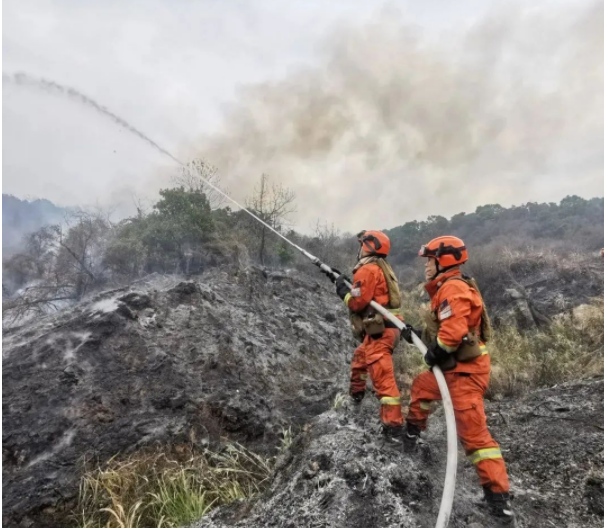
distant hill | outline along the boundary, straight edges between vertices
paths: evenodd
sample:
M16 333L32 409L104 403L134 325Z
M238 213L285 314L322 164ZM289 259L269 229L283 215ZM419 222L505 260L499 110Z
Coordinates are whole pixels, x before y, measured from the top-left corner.
M48 200L42 199L37 199L32 201L22 200L14 196L7 194L2 194L2 246L3 254L8 255L18 250L22 242L24 236L35 231L45 225L61 222L67 210L57 206Z
M530 203L506 208L496 204L480 206L472 213L460 213L449 219L439 216L430 216L426 221L412 221L387 231L392 243L391 260L405 289L412 288L423 281L423 260L417 257L419 247L434 238L446 234L460 237L466 244L471 259L463 272L476 278L496 324L511 324L523 329L549 324L550 318L604 295L604 267L599 251L604 245L604 198L583 199L577 196L568 196L559 203Z
M392 243L391 261L399 265L409 265L415 262L419 248L432 238L445 234L454 235L463 239L470 250L489 250L493 253L499 252L503 247L517 249L532 246L562 249L566 251L592 252L604 247L604 198L594 198L587 200L577 196L568 196L559 203L530 203L506 208L498 204L479 206L474 213L460 213L448 219L441 216L430 216L426 221L412 221L386 231Z

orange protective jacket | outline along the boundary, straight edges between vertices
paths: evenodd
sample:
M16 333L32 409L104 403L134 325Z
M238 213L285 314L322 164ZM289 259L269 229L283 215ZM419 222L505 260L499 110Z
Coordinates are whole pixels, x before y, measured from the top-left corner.
M426 289L431 299L431 308L438 327L437 342L441 347L449 352L454 352L461 344L464 337L473 329L480 334L481 319L483 308L483 302L480 294L461 279L462 275L459 269L453 269L426 284ZM482 355L468 362L459 362L454 370L460 372L490 372L490 360L485 346Z
M356 270L353 276L352 287L350 293L346 295L344 301L348 308L355 312L362 312L369 304L373 300L382 306L387 307L389 302L388 288L386 280L380 267L374 263L369 263L362 266Z

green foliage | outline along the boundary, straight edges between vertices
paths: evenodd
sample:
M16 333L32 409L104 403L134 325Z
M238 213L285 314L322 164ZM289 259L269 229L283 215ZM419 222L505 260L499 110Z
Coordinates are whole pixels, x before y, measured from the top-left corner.
M277 246L277 254L279 261L281 265L287 265L293 261L294 257L293 251L290 246L283 242Z
M116 235L112 239L105 250L104 261L107 267L114 273L119 276L123 276L128 280L132 280L141 274L146 263L146 259L148 254L148 248L144 245L143 235L146 223L144 219L138 218L126 220L120 223L116 229Z
M181 243L188 242L196 242L200 240L207 240L208 236L213 231L213 226L210 205L204 193L197 191L186 191L183 187L172 189L165 189L160 191L161 199L155 204L156 216L165 226Z
M153 252L159 252L182 256L186 245L197 246L203 241L207 241L213 230L213 224L210 206L206 197L203 193L196 191L187 191L182 188L160 190L161 200L154 205L155 211L147 217L147 224L143 234L143 243Z
M117 233L109 245L105 254L105 262L116 273L133 279L142 273L155 271L166 272L185 271L187 258L195 252L200 252L204 244L210 240L214 232L214 221L209 202L203 192L195 190L187 190L180 188L160 190L161 199L155 204L153 212L124 221L118 226Z
M295 435L291 425L287 427L282 427L281 432L281 443L279 447L279 452L287 451L291 446Z

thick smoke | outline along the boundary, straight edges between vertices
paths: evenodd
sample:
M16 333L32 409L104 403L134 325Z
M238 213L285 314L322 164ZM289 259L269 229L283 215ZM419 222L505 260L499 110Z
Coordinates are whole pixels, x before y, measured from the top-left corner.
M466 30L428 38L418 29L407 26L400 16L390 12L365 27L339 30L325 45L321 65L296 72L280 82L244 88L239 103L228 110L221 135L203 139L198 153L220 168L228 186L242 193L250 190L261 173L265 172L298 192L299 227L306 228L317 218L336 221L345 229L392 226L427 214L450 214L490 202L506 204L535 200L556 200L567 194L600 195L604 192L604 179L595 180L602 157L604 94L604 31L604 2L589 5L546 12L525 8L501 12Z

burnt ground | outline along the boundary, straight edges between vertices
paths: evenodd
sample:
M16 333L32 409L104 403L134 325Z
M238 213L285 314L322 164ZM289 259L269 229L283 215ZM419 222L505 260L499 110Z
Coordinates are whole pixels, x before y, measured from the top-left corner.
M384 444L380 437L376 418L377 404L374 398L365 399L361 408L348 406L326 412L312 421L296 439L290 450L279 459L274 480L269 490L254 503L241 503L218 509L191 528L267 527L428 528L435 525L444 477L445 455L444 420L441 409L434 414L424 447L412 453ZM604 525L604 379L571 383L536 391L523 399L490 403L487 410L492 431L501 444L508 464L519 528L595 528ZM486 528L499 526L480 504L481 491L474 470L460 451L455 503L450 528Z
M69 309L3 332L3 525L25 527L66 527L75 507L79 482L86 459L90 464L143 449L185 442L214 449L223 439L235 440L260 453L279 445L282 429L301 425L328 409L335 394L345 385L347 355L353 347L344 308L323 276L312 277L283 271L269 272L254 268L224 271L215 268L195 278L156 276L131 288L109 291Z
M346 388L352 341L345 312L325 278L247 268L222 271L214 268L194 278L154 277L133 287L106 292L79 305L3 333L3 525L14 527L65 527L74 509L84 459L100 461L145 448L189 442L212 448L225 438L239 441L256 451L278 444L283 427L302 431L279 460L271 488L255 502L235 504L218 510L196 525L206 527L425 527L434 526L444 477L444 423L440 411L435 414L425 449L412 454L384 445L380 437L375 398L367 397L360 409L328 410L336 393ZM533 528L566 527L597 527L604 525L604 380L590 380L537 391L521 399L489 403L488 410L493 433L501 443L508 462L520 526ZM451 528L485 528L496 525L475 503L481 496L474 471L460 452L457 493Z

